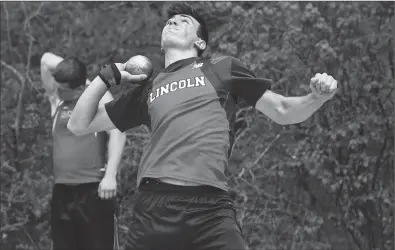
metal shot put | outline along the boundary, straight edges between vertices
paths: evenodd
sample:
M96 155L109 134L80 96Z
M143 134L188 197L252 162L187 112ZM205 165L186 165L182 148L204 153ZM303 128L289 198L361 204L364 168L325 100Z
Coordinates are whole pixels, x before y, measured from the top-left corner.
M152 76L153 70L153 66L150 60L146 57L142 55L138 55L131 57L125 64L125 70L131 74L134 75L144 74L147 75L147 79L148 79Z

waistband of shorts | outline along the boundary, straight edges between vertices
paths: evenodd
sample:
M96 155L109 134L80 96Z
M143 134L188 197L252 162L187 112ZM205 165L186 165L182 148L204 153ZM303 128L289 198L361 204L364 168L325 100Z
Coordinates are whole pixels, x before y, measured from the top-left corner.
M175 185L167 183L162 182L154 178L144 178L141 182L139 186L139 191L148 191L160 193L177 194L201 195L225 195L229 196L229 193L219 188L207 185L193 186L187 186Z
M91 182L89 183L68 184L66 183L55 183L54 185L54 189L61 190L66 190L64 189L71 190L79 190L90 189L94 188L95 189L98 187L99 183L100 182Z

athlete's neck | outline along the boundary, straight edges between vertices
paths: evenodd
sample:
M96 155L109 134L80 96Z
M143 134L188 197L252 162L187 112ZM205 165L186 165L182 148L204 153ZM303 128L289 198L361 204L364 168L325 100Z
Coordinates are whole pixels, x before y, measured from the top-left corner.
M191 50L183 50L168 48L165 52L165 68L166 68L173 63L177 61L193 57L197 57L197 53L195 49Z
M59 99L66 102L71 101L77 100L82 94L84 90L83 88L80 88L73 91L74 92L62 93L58 93Z

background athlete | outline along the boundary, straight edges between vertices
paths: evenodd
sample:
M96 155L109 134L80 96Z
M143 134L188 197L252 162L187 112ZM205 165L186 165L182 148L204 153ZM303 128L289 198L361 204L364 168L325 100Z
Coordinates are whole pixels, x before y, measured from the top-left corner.
M291 124L305 121L325 102L335 95L338 83L328 74L317 74L310 82L311 93L301 97L285 97L270 91L271 80L258 78L238 60L232 57L211 58L205 59L199 57L207 46L208 34L204 20L192 7L184 3L177 3L168 9L168 21L163 30L161 43L165 56L165 70L156 77L153 81L138 85L116 100L98 108L99 101L108 88L115 84L144 80L144 75L133 76L126 72L123 64L115 64L105 66L79 99L67 127L76 134L81 135L117 128L122 131L144 124L151 128L151 136L140 163L137 182L138 188L127 244L128 249L245 249L232 201L229 196L225 172L233 142L236 108L237 101L243 100L279 124Z
M116 194L117 183L116 178L118 166L120 162L126 138L125 134L116 129L90 134L80 137L75 136L67 128L67 124L73 109L79 97L85 89L85 85L91 83L87 79L87 71L85 65L76 58L64 59L54 54L47 52L41 57L41 73L42 81L51 105L51 115L53 119L52 135L53 139L53 165L55 184L53 190L51 205L51 227L54 250L112 250L114 242L114 217L115 203L113 198ZM97 104L101 106L114 99L107 91ZM106 163L106 155L107 141L108 143L108 159Z

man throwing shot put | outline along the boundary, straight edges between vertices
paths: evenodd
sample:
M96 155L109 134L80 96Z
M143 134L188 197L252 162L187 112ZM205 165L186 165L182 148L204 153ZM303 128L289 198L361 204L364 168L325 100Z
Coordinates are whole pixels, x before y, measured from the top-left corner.
M53 245L53 250L112 250L114 243L114 221L116 189L117 185L116 178L118 166L120 162L126 138L125 134L116 129L110 129L105 132L92 133L77 137L67 129L67 124L78 99L89 82L85 65L76 58L65 59L48 52L41 57L41 73L42 81L51 105L51 115L53 119L52 133L53 139L53 165L55 184L53 190L51 205L51 225ZM96 105L103 107L105 103L114 100L110 92L103 92ZM108 159L106 163L106 146L108 140Z
M97 105L107 89L116 84L134 82L144 80L145 75L132 75L125 71L125 64L111 64L104 67L79 99L68 125L69 129L77 135L82 135L117 128L122 131L144 124L151 128L151 136L140 163L137 180L138 190L134 202L133 216L127 241L127 249L134 250L150 249L161 250L191 249L200 250L240 250L245 248L240 228L237 222L232 200L229 195L225 172L235 136L235 115L237 102L242 99L278 124L290 124L304 122L325 102L332 98L336 92L337 82L326 74L318 74L311 79L310 85L312 92L306 96L296 97L285 97L270 91L271 80L258 78L238 60L232 57L211 58L205 59L200 57L207 45L208 35L205 22L196 10L186 3L177 3L169 8L167 12L169 18L162 32L161 44L165 55L165 70L156 77L152 83L146 82L134 88L119 98L102 106Z

